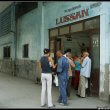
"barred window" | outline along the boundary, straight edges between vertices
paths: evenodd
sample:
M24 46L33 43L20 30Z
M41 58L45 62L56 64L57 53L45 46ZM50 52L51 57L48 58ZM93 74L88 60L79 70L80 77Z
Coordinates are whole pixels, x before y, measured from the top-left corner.
M2 12L0 14L0 37L5 35L8 34L8 33L13 31L14 28L15 30L14 24L15 26L15 21L13 20L16 20L21 16L30 11L38 7L38 2L20 2L18 3L14 4L16 5L13 4L11 5ZM14 8L15 5L15 10Z
M10 58L10 53L11 49L10 46L7 46L3 48L3 54L4 58Z
M0 15L0 37L6 34L8 34L11 30L11 8L9 6L9 8L3 11Z

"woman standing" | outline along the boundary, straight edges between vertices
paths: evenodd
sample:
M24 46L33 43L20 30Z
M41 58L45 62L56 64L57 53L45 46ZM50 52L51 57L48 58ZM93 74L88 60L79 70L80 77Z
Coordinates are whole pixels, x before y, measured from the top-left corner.
M78 90L79 80L80 73L81 65L81 61L79 57L77 56L76 56L74 61L75 65L75 74L74 85L74 89L77 90Z
M55 68L55 66L54 66L52 58L50 56L50 50L48 49L44 49L44 56L42 56L40 61L41 63L42 72L41 77L42 85L41 100L41 107L45 107L46 105L46 95L48 98L48 106L49 108L54 107L56 106L54 104L53 106L52 100L52 96L51 92L52 86L52 74L51 67ZM47 91L47 96L46 93L46 89Z

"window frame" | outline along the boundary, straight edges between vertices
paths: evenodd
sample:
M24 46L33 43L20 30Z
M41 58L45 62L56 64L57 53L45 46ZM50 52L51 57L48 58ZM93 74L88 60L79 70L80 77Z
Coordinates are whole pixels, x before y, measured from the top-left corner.
M23 58L29 58L29 44L24 44L23 47ZM28 47L25 47L26 46ZM26 49L28 50L25 50ZM26 53L25 54L25 52L26 52Z
M11 57L11 46L4 46L3 49L3 58L6 59L10 59Z

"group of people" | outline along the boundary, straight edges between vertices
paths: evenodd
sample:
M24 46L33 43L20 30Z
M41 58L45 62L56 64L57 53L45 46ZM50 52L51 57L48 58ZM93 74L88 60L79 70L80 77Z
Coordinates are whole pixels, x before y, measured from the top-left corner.
M41 58L40 60L41 64L42 71L41 76L42 85L41 98L41 107L45 107L46 105L46 95L48 99L48 107L51 108L56 106L52 103L52 92L51 94L52 88L52 69L56 69L56 73L58 77L59 89L59 94L58 103L64 105L64 106L68 106L68 99L71 99L71 85L72 77L73 73L72 68L75 68L75 74L74 87L77 91L78 88L78 91L76 95L79 97L84 98L86 97L86 89L88 86L88 78L90 78L91 68L91 59L89 57L89 53L87 51L83 51L82 53L82 57L76 56L73 59L70 51L66 50L64 54L61 50L58 50L56 53L56 55L58 59L56 64L54 64L54 62L52 58L50 56L50 50L45 48L44 50L44 54ZM47 95L46 93L47 91Z

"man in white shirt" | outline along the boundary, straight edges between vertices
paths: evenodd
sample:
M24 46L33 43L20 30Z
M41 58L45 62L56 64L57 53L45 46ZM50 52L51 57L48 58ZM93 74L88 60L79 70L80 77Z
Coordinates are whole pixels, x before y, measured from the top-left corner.
M88 52L84 52L83 55L83 60L81 64L80 78L78 90L78 94L76 94L80 97L85 98L86 96L86 88L88 88L88 78L90 78L91 70L91 59L89 57L89 53Z

